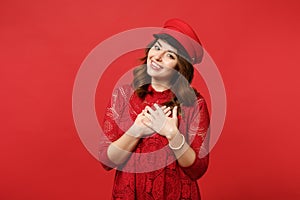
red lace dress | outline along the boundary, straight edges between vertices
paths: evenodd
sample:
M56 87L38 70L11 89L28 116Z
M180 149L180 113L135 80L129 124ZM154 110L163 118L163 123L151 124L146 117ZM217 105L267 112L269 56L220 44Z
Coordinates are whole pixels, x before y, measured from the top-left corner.
M160 200L165 199L169 200L182 199L201 199L197 181L207 170L209 157L203 144L206 137L209 124L209 117L205 100L198 94L197 99L196 106L181 106L181 115L178 117L179 121L179 131L184 135L187 142L198 156L190 167L181 167L176 160L173 152L168 146L168 142L166 138L156 133L148 137L140 139L140 140L134 151L125 163L120 166L114 165L107 156L107 149L110 143L118 139L133 123L137 115L143 110L146 105L153 106L154 103L161 105L171 99L174 95L171 90L160 92L155 91L151 86L147 87L150 94L147 94L144 101L138 97L130 86L124 86L117 89L113 92L111 103L107 108L104 120L104 135L100 145L100 159L105 169L109 170L116 167L116 173L113 188L112 199L133 200L133 199L150 200Z

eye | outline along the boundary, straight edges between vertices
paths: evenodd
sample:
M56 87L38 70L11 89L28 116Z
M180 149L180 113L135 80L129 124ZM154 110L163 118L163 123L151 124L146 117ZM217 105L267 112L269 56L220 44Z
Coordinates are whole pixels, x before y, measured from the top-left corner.
M154 49L156 50L160 50L160 49L159 45L155 44L157 45L154 45Z
M176 56L171 53L168 53L167 55L170 59L175 60Z

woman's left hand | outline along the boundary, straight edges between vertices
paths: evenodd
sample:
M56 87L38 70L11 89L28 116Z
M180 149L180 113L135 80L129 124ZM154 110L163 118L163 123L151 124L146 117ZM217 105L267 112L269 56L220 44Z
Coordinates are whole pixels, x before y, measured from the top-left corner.
M160 107L156 104L153 105L157 109L155 110L152 109L148 106L146 106L146 110L145 115L146 116L148 120L144 120L143 123L147 126L154 130L159 134L166 137L169 140L173 139L176 134L178 131L177 125L178 125L177 111L178 107L176 106L173 108L172 113L172 117L169 117L171 113L170 108Z

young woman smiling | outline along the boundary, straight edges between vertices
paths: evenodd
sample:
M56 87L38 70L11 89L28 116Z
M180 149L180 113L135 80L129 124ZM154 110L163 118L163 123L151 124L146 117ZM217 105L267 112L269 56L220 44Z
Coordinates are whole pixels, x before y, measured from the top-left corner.
M204 98L190 85L193 78L194 71L193 64L201 62L203 51L200 41L191 27L180 19L171 19L166 22L163 31L154 35L154 39L146 49L144 63L134 70L134 79L131 85L123 86L114 91L112 100L105 114L104 131L110 142L103 142L100 147L100 158L105 169L109 170L113 168L117 168L113 189L112 199L201 199L197 181L207 170L209 157L207 151L209 116Z

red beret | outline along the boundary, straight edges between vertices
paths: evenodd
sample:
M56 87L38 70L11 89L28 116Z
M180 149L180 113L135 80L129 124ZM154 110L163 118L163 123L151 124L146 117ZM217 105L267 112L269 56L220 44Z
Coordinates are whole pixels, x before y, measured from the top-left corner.
M155 34L156 38L160 34L167 34L171 36L175 39L184 47L191 59L192 64L196 64L201 62L203 55L203 50L202 45L197 35L193 29L188 24L183 21L179 19L170 19L165 22L165 23L163 27L164 29L158 34Z

